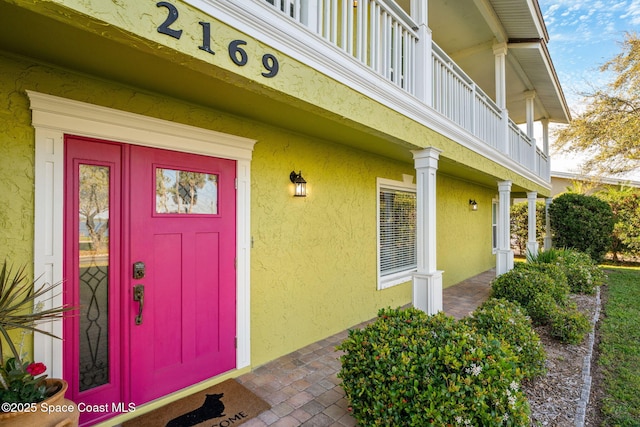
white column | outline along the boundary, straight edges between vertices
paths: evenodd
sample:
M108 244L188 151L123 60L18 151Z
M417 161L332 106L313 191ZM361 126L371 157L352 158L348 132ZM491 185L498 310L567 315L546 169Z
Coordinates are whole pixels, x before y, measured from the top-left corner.
M532 255L537 255L539 248L537 241L537 236L536 217L537 211L536 207L537 197L537 192L527 192L528 206L528 236L527 249Z
M497 145L499 150L508 155L510 150L509 143L509 128L508 111L506 107L506 57L508 48L506 43L501 43L493 46L493 51L495 59L495 99L497 106L501 109L502 115L502 125L503 130L500 137L501 140L497 141Z
M428 25L428 2L424 0L412 0L411 5L411 18L419 25L417 30L419 39L416 48L416 61L415 65L416 79L416 89L415 96L427 105L431 106L433 104L432 99L432 71L433 67L432 52L432 33Z
M493 50L495 61L495 100L498 107L502 110L506 109L506 57L508 48L506 43L501 43L493 46Z
M510 197L512 181L502 181L498 183L499 193L498 238L498 246L496 254L496 275L500 275L505 273L513 268L514 262L513 252L510 247L510 239L511 235L510 230Z
M543 153L548 156L549 154L549 119L542 119L541 121L543 133Z
M550 166L551 162L549 154L549 119L542 119L541 121L543 134L542 139L543 137L543 152L546 156L547 160L546 168L540 173L545 172L542 176L546 181L550 181Z
M431 147L413 153L416 172L417 210L417 271L413 277L413 306L431 315L443 310L442 289L442 271L436 270L436 173L438 166L438 162L441 151L435 148Z
M536 160L537 158L537 150L536 141L534 137L534 128L535 106L534 102L536 95L536 91L526 91L525 94L525 111L527 127L527 135L531 141L531 151L529 157L529 164L532 170L537 170Z
M534 128L535 106L534 102L536 95L536 91L528 91L524 93L525 99L525 112L527 128L527 135L530 139L534 139Z
M552 239L550 222L549 211L549 207L554 199L551 198L546 198L545 203L545 228L544 247L544 251L548 250L552 248Z

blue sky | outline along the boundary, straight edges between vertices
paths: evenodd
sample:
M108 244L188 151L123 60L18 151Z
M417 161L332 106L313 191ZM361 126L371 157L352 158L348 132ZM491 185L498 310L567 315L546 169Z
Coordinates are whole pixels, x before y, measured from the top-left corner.
M538 0L550 37L548 47L571 111L574 116L581 111L582 92L589 92L592 86L603 86L606 82L606 75L599 71L600 66L621 52L620 44L626 32L635 32L640 34L640 0ZM575 159L562 159L556 156L552 161L552 170L571 171L569 165L575 166Z
M603 83L603 77L597 68L621 51L619 44L624 38L625 32L640 32L640 0L608 0L539 0L550 37L548 47L562 85L572 110L579 108L575 103L580 99L578 92L588 89L587 83L599 85Z

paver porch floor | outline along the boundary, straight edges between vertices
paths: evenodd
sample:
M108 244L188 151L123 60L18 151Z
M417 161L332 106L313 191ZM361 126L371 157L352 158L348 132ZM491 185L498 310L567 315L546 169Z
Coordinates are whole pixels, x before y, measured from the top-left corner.
M312 344L260 367L238 378L239 381L270 404L272 408L244 424L247 427L299 427L335 427L356 426L356 422L348 410L349 404L341 387L337 374L340 369L339 354L334 348L348 336L348 331L344 331ZM464 317L488 298L490 291L490 282L495 276L495 270L492 269L464 281L443 291L443 303L445 313L458 318Z

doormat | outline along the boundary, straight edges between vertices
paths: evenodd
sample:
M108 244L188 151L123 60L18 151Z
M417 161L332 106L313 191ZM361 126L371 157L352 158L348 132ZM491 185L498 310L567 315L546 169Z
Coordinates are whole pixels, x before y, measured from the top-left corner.
M123 423L121 427L191 427L195 426L218 427L236 427L257 416L265 410L270 409L270 405L235 380L230 379L221 383L166 405L153 411Z

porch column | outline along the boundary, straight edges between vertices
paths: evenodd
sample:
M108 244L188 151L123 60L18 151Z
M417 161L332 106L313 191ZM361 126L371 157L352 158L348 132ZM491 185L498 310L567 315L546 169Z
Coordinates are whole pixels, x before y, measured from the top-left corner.
M545 118L540 121L542 125L543 151L543 153L548 156L549 154L549 119Z
M549 212L549 208L553 200L552 198L546 198L545 203L545 228L544 247L544 251L548 250L552 248L552 239L550 221Z
M537 209L536 205L537 197L537 192L527 192L528 206L528 237L527 248L528 252L534 255L537 255L539 248L537 241L537 230L536 223Z
M527 135L530 139L534 139L534 121L535 107L534 102L536 95L536 91L528 91L524 93L525 99L525 110L527 129Z
M416 215L417 253L417 271L413 277L413 306L431 315L443 310L442 281L442 271L436 270L436 173L441 150L430 147L413 153L416 175L417 211Z
M411 0L411 17L418 25L417 29L419 40L416 49L416 61L415 65L416 81L415 96L425 104L429 106L433 105L432 98L432 33L428 25L428 2L424 0Z
M496 254L496 275L500 275L505 273L512 269L514 265L514 257L513 252L510 247L510 196L512 181L502 181L498 183L499 191L499 196L498 234L498 246Z
M506 107L506 57L508 48L506 43L500 43L493 46L493 51L495 59L495 99L497 106L501 109L502 117L502 130L500 139L497 143L498 149L502 152L508 155L510 150L509 143L509 118L508 111Z
M534 91L528 91L524 93L525 97L525 111L527 127L527 135L531 141L531 152L529 157L530 159L529 163L532 170L537 170L536 160L537 158L537 150L536 141L534 137L534 132L535 102L536 92Z

